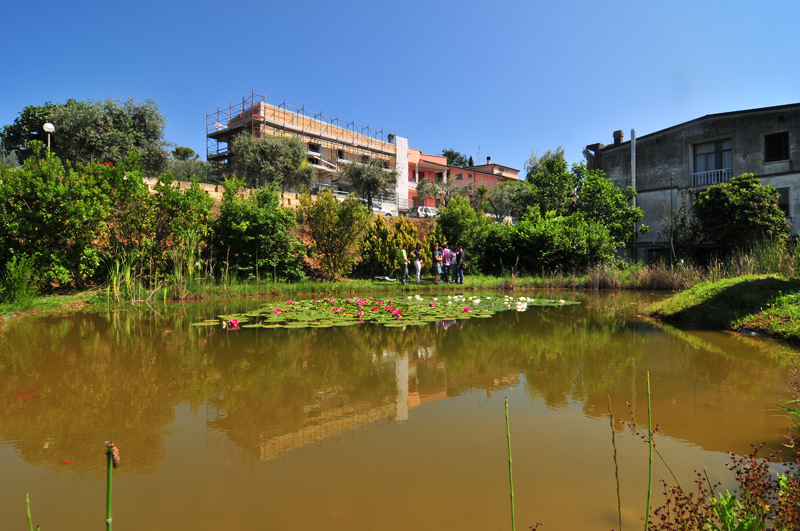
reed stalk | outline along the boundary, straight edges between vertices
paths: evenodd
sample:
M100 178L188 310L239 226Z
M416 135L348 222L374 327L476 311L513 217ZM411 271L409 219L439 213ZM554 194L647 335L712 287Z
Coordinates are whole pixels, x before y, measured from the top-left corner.
M652 427L651 402L650 375L649 371L647 371L647 394L648 416L648 438L649 452L648 475L647 504L647 508L645 518L645 531L649 528L649 521L651 501L652 482L653 460L653 442L652 438L653 434Z
M26 493L25 500L26 498L26 503L27 515L29 526L30 531L33 531L32 517L31 514L29 498L29 493Z
M515 531L515 520L514 497L512 465L512 459L510 435L510 429L508 407L508 399L506 396L505 401L505 413L507 433L508 451L508 461L509 475L510 491L511 513L511 517L512 531Z
M618 506L619 531L622 531L621 500L620 491L619 469L617 457L617 449L615 440L614 419L611 407L611 400L609 394L608 399L608 407L611 430L614 463L615 467L616 487Z
M107 467L107 485L106 508L106 527L107 531L112 531L112 492L113 458L112 454L114 447L113 442L107 442L106 445Z

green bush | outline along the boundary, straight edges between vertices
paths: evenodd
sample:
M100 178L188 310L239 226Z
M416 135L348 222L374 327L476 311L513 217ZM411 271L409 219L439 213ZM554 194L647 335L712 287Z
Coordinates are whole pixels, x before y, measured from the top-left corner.
M243 192L244 182L234 176L224 181L225 190L220 208L220 215L214 225L214 245L217 261L224 269L224 273L231 273L239 278L254 278L266 276L274 279L297 280L303 277L301 265L304 247L295 235L297 226L294 213L290 210L281 206L277 185L273 183L264 188L253 191L248 195Z
M14 256L5 264L5 272L0 278L0 299L4 302L18 303L30 301L37 295L37 289L38 275L36 271L33 257L24 255Z
M719 244L725 254L740 249L744 250L763 240L785 240L788 235L788 227L785 221L785 215L777 206L778 192L774 187L762 185L758 179L751 174L744 174L732 179L727 183L717 184L700 193L693 204L693 213L700 225L703 235L707 241Z

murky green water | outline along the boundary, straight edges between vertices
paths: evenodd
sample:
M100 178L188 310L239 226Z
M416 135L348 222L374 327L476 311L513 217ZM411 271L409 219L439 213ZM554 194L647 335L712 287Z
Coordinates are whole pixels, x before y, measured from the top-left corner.
M549 529L608 529L618 526L616 489L608 403L619 418L628 417L627 401L641 424L646 422L646 371L650 371L654 418L662 430L658 446L680 477L689 483L693 470L706 467L713 478L730 482L723 464L728 450L746 454L753 442L779 447L788 421L769 409L787 398L788 364L794 351L780 344L726 333L664 329L636 316L636 309L653 294L560 294L582 305L503 312L492 317L402 329L364 325L345 328L229 331L189 326L193 322L258 306L258 301L117 313L11 319L0 333L0 529L25 529L25 491L31 494L34 525L61 530L103 529L105 506L105 440L114 439L123 457L114 482L114 526L115 530L321 529L508 529L510 525L504 398L509 397L518 529L540 521ZM619 424L616 429L624 526L639 527L646 496L647 446ZM657 465L655 477L667 477L666 469Z

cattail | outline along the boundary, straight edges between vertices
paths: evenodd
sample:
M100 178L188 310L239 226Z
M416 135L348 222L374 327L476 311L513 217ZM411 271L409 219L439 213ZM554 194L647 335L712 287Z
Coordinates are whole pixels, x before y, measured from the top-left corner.
M107 441L105 444L111 453L113 466L115 468L119 467L120 461L120 456L118 448L114 445L113 441Z

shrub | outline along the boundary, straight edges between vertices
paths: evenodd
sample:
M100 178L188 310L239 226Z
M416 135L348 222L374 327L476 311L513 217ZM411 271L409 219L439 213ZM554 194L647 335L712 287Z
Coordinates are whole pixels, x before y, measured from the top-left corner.
M293 211L281 206L277 185L273 183L265 188L254 191L248 196L243 194L243 181L234 176L224 181L225 189L218 219L214 225L215 249L218 262L225 265L226 270L241 278L257 278L265 274L277 279L297 280L303 276L301 265L304 248L295 235L297 227Z
M745 249L760 241L767 239L778 240L785 240L788 235L788 229L784 214L777 205L778 193L774 187L762 185L758 179L751 174L743 174L726 183L717 184L700 193L694 203L693 212L699 223L705 239L719 244L725 253L729 253L737 249Z

